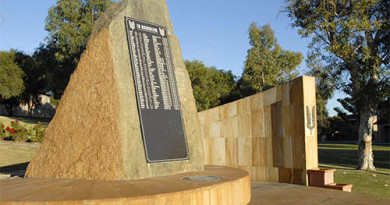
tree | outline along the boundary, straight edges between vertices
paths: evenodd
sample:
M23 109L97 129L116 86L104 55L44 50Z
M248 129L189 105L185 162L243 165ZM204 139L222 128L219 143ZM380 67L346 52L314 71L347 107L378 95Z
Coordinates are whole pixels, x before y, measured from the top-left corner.
M205 66L203 62L195 60L193 61L184 61L187 70L189 74L198 111L205 110L219 105L227 102L226 100L232 90L235 86L234 76L231 71L218 70L214 67L209 67Z
M12 97L16 97L22 93L24 89L23 80L22 78L24 74L21 68L14 62L15 58L15 52L13 51L8 52L0 51L0 85L1 83L0 90L0 95L1 99L8 99Z
M314 52L318 53L327 64L326 68L328 73L337 80L338 84L343 91L350 96L349 103L355 107L358 112L359 118L358 150L359 156L357 168L363 170L375 170L372 148L372 133L374 120L376 115L379 102L388 97L390 88L390 68L389 64L390 58L390 0L315 0L311 1L301 0L287 0L287 5L286 10L289 16L293 21L292 25L297 28L300 35L304 37L313 37L310 47Z
M24 92L20 96L20 102L28 106L28 115L32 117L32 112L40 103L40 94L46 94L46 72L45 67L37 65L36 60L36 55L31 56L24 53L20 51L15 51L15 61L20 68L22 69L25 74L23 77L23 80L25 88Z
M13 111L12 109L14 105L18 105L20 101L16 98L25 90L22 77L25 75L22 70L15 62L15 52L11 50L10 52L0 51L0 103L4 105L9 115L13 115Z
M303 58L301 53L292 52L283 50L279 45L276 38L274 37L274 33L269 24L263 26L259 28L256 23L251 23L249 30L249 36L251 48L249 49L245 63L242 78L238 81L241 97L245 97L285 82L292 79L295 75L294 71L301 62Z
M108 7L112 1L110 0L58 0L56 5L51 7L48 16L47 15L45 28L49 33L47 40L48 42L46 46L42 47L40 51L50 54L47 58L55 59L56 63L56 66L51 68L50 82L51 88L57 99L63 94L64 90L68 83L71 75L76 67L82 53L85 49L95 21Z

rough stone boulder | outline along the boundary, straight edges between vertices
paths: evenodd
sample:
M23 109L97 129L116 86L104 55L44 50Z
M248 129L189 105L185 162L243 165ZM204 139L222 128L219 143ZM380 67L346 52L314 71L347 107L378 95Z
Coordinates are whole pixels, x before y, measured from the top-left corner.
M44 141L27 168L26 177L37 178L98 179L105 180L138 179L186 172L203 170L203 150L196 109L190 80L182 59L179 43L173 32L165 0L126 0L114 4L98 19L94 27L91 37L76 69L72 76L59 105L55 116L49 125ZM147 163L142 139L128 45L124 20L125 16L165 26L168 31L168 38L171 50L178 90L189 155L188 160L153 163Z

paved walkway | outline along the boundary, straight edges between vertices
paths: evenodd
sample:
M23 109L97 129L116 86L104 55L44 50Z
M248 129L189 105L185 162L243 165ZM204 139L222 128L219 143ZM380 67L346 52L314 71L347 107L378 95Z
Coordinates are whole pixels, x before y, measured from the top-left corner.
M319 204L344 205L351 205L355 204L370 205L390 205L390 200L381 199L370 197L355 193L353 193L353 188L351 193L321 188L281 183L265 182L255 181L251 181L251 188L252 192L251 195L251 205L265 204L278 205L278 204L285 205L306 205L304 204L313 205ZM19 180L16 178L12 179L4 179L7 180ZM7 181L3 181L0 185L5 183Z
M361 204L368 205L390 205L390 200L380 199L370 197L355 193L353 193L353 187L352 189L352 193L344 192L340 191L314 187L308 187L296 185L280 183L262 182L256 181L252 181L251 187L252 189L251 204L255 205L262 204L272 204L295 205L293 204L301 205L305 204L312 205L320 204L343 205Z

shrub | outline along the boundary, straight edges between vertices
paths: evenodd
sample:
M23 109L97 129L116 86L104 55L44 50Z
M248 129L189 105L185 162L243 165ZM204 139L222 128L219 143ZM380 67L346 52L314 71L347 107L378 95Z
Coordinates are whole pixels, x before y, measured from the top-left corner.
M5 128L6 130L5 125L0 123L1 127L0 125L0 139L3 140L6 136L6 132Z
M46 131L46 129L42 124L41 122L38 122L38 124L34 126L33 130L35 131L34 136L30 139L34 142L42 142Z
M39 123L33 127L35 128L29 130L27 127L21 125L18 120L14 120L16 121L11 121L11 125L9 126L3 125L5 124L0 124L1 125L0 130L0 139L4 140L8 140L18 142L42 142L45 134L46 129L41 122L37 122Z
M29 133L27 128L26 127L21 125L18 120L14 121L11 121L11 126L6 128L6 131L10 132L8 133L10 140L12 140L18 142L22 141L26 141L28 138Z

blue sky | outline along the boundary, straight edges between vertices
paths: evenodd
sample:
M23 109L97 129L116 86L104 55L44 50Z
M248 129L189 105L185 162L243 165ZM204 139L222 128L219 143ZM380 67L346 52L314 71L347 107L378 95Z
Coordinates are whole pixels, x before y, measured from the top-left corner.
M218 69L231 70L237 76L241 76L246 55L249 48L248 29L251 23L256 22L259 26L269 23L275 32L275 36L282 48L292 51L299 52L306 56L309 39L302 39L290 25L291 21L281 10L283 10L284 0L267 1L263 0L245 0L241 1L233 0L198 0L194 1L174 0L167 0L168 7L175 34L179 40L184 59L188 60L192 60L196 59L202 61L209 66L214 66ZM47 33L44 29L44 21L47 15L50 6L54 5L56 1L52 0L0 0L0 50L7 50L13 48L25 51L27 53L31 53L38 47L40 43L44 43ZM331 115L336 114L331 107L340 106L335 99L331 99L328 105L328 109ZM298 67L302 74L306 70L305 61ZM339 98L341 94L336 94L334 98Z

